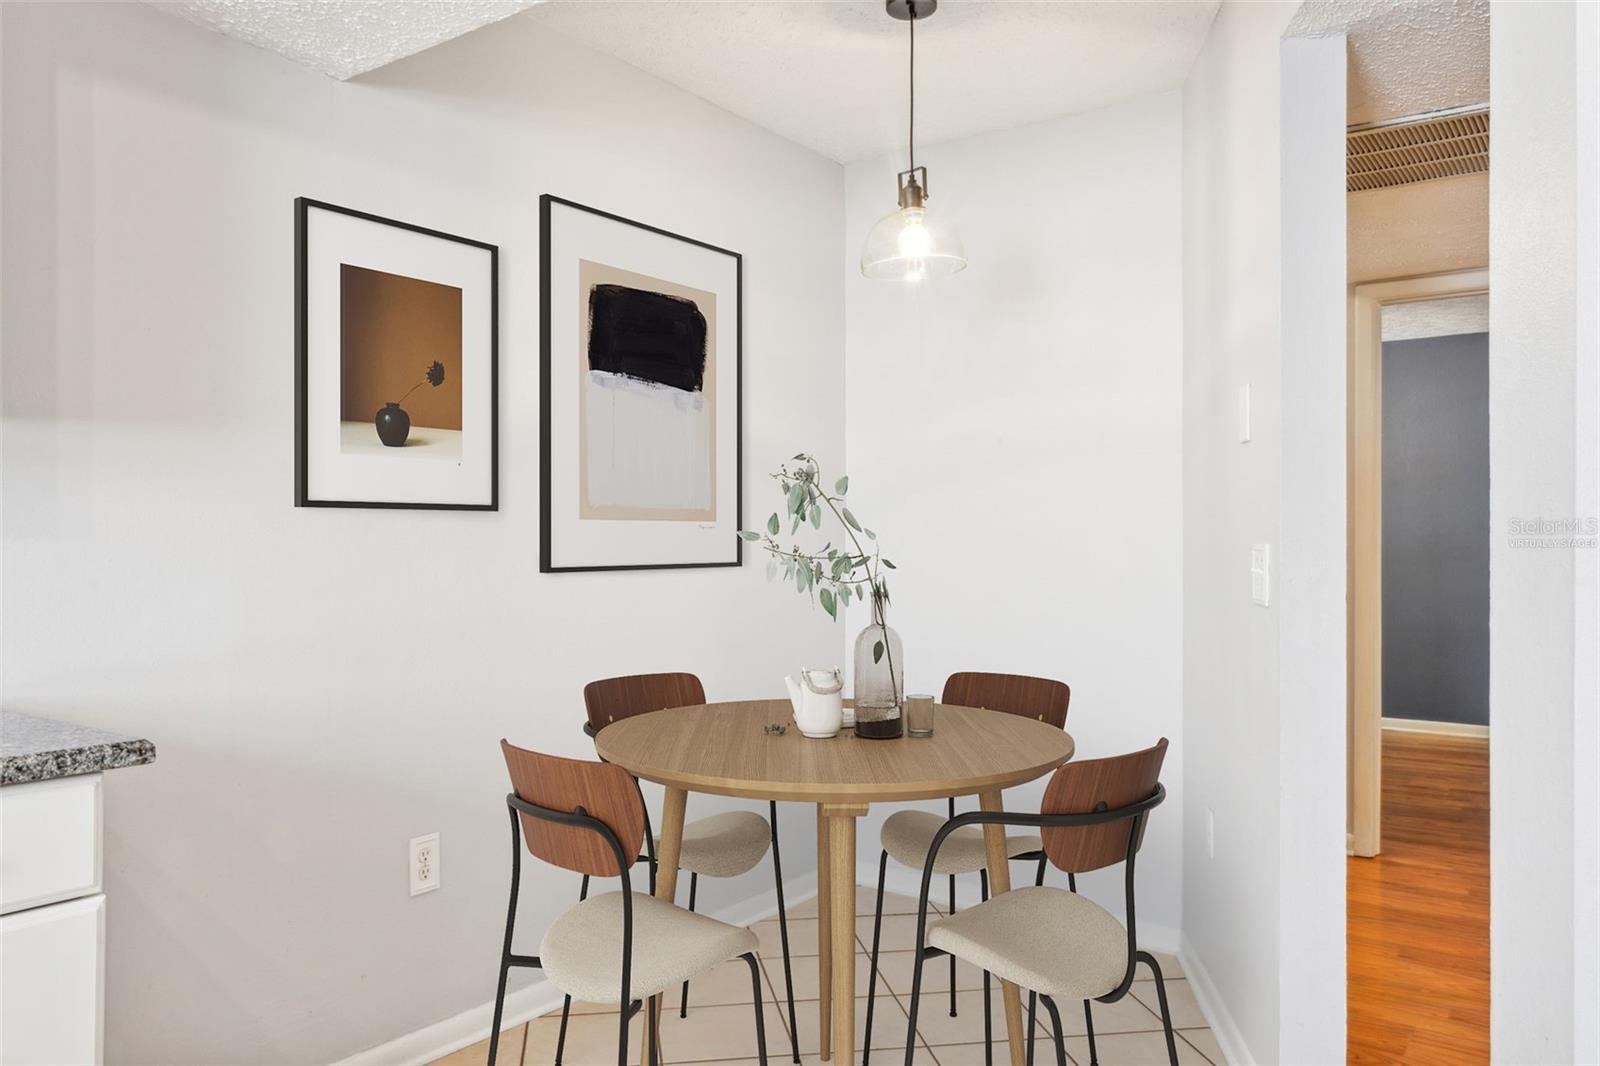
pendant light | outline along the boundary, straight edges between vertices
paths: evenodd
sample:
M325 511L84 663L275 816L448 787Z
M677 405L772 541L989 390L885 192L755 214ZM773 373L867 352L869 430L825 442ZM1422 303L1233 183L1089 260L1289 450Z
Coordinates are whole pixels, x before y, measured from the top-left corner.
M929 276L953 274L968 265L956 230L928 212L925 202L929 199L926 167L916 166L914 148L915 86L915 23L935 13L938 0L885 0L888 15L909 24L909 70L908 169L897 174L898 209L877 222L867 236L861 259L861 271L866 277L900 279L916 283Z

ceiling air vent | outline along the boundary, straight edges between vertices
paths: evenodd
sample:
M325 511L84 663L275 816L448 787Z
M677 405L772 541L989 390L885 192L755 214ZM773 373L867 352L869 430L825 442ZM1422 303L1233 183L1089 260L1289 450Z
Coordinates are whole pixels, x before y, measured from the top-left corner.
M1489 158L1489 110L1487 105L1475 105L1348 128L1347 135L1347 190L1352 192L1392 187L1427 180L1486 172Z

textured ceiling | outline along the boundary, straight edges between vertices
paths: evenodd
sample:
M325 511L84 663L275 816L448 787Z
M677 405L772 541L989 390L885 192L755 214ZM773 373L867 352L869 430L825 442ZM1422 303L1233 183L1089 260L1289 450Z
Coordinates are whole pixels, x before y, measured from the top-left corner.
M150 0L155 6L193 22L286 57L341 80L346 79L423 50L531 7L539 0L305 0Z
M1383 342L1485 332L1489 330L1489 310L1487 294L1384 305L1381 309L1381 335Z
M609 0L550 0L523 16L623 60L835 160L849 161L904 148L906 137L907 24L889 18L881 0L838 0L834 2L721 2L698 0L644 3ZM943 0L934 16L917 26L917 139L930 142L1029 123L1181 85L1219 6L1213 2L995 2Z
M1346 33L1349 39L1348 122L1358 124L1451 107L1489 101L1489 0L1306 0L1289 26L1288 37L1312 37Z

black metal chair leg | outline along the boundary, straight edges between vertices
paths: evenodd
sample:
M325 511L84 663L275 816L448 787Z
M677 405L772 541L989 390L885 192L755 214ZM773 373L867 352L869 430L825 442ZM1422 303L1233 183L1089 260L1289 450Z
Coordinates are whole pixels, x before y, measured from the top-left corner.
M918 950L914 964L913 984L908 1015L908 1029L905 1054L904 1066L913 1066L913 1058L917 1044L917 1032L916 1028L920 996L923 965L924 960L922 951Z
M1057 1066L1067 1066L1067 1058L1064 1043L1064 1035L1061 1021L1057 1007L1052 998L1047 996L1041 996L1051 1018L1056 1052Z
M870 959L867 1005L865 1017L862 1059L862 1066L869 1066L875 1002L875 990L878 977L883 900L885 888L887 851L881 850L876 892L876 903L874 917L874 927Z
M1037 995L1036 991L1030 991L1029 995L1028 1022L1028 1029L1026 1059L1027 1066L1034 1066L1035 1056L1035 1044L1037 1032L1036 1017Z
M1097 1063L1097 1052L1090 1000L1083 1000L1087 1039L1090 1051L1091 1066Z
M986 969L983 973L984 1052L984 1066L993 1066L993 1034L991 992L991 975ZM987 870L980 870L980 903L989 901Z
M763 1066L767 1066L768 1059L764 1021L764 1008L759 965L755 953L747 953L742 956L750 968L752 981L759 1063Z
M488 1066L495 1066L508 976L511 964L514 926L520 883L521 842L517 811L509 810L512 834L512 872L508 908L492 1023L490 1042L487 1058Z
M798 1048L795 1001L786 910L777 825L777 801L769 801L769 823L771 830L771 844L784 970L792 1057L795 1064L801 1063Z
M957 959L951 954L949 961L949 1017L957 1017ZM956 877L953 873L948 879L948 893L949 907L948 914L954 915L956 908ZM953 819L956 815L955 797L948 797L948 817Z
M1136 953L1136 960L1145 962L1154 975L1170 1062L1171 1066L1178 1066L1178 1060L1173 1029L1164 984L1164 978L1158 963L1151 953L1142 950Z
M661 1066L662 1061L661 1052L659 1026L659 1011L655 1009L650 1009L648 1019L651 1037L650 1044L651 1055L650 1057L652 1066Z
M565 1039L568 1027L572 997L564 994L561 1017L553 1062L553 1066L562 1066ZM580 888L579 902L585 901L590 882L590 875L584 874Z
M957 993L956 958L952 954L949 958L950 981L949 986L949 1017L957 1017ZM949 878L949 914L954 915L956 907L956 877L952 874ZM953 800L951 805L953 817Z
M619 1010L620 1026L618 1060L619 1066L629 1066L628 1053L628 1028L633 1012L626 1009ZM650 1012L652 1018L654 999L644 1000L643 1009Z
M688 909L691 913L695 912L697 889L697 873L691 872ZM689 988L689 981L685 980L682 985L680 1004L680 1018L686 1018L687 1012L687 1003Z

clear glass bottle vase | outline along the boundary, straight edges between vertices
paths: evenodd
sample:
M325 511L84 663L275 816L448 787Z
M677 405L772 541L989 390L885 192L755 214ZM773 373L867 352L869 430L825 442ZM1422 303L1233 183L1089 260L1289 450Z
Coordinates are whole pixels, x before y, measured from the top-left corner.
M898 706L903 705L905 689L905 663L901 640L896 631L878 619L861 631L856 639L854 657L854 697L858 705L864 701L886 701ZM882 652L875 656L875 651L881 644Z

